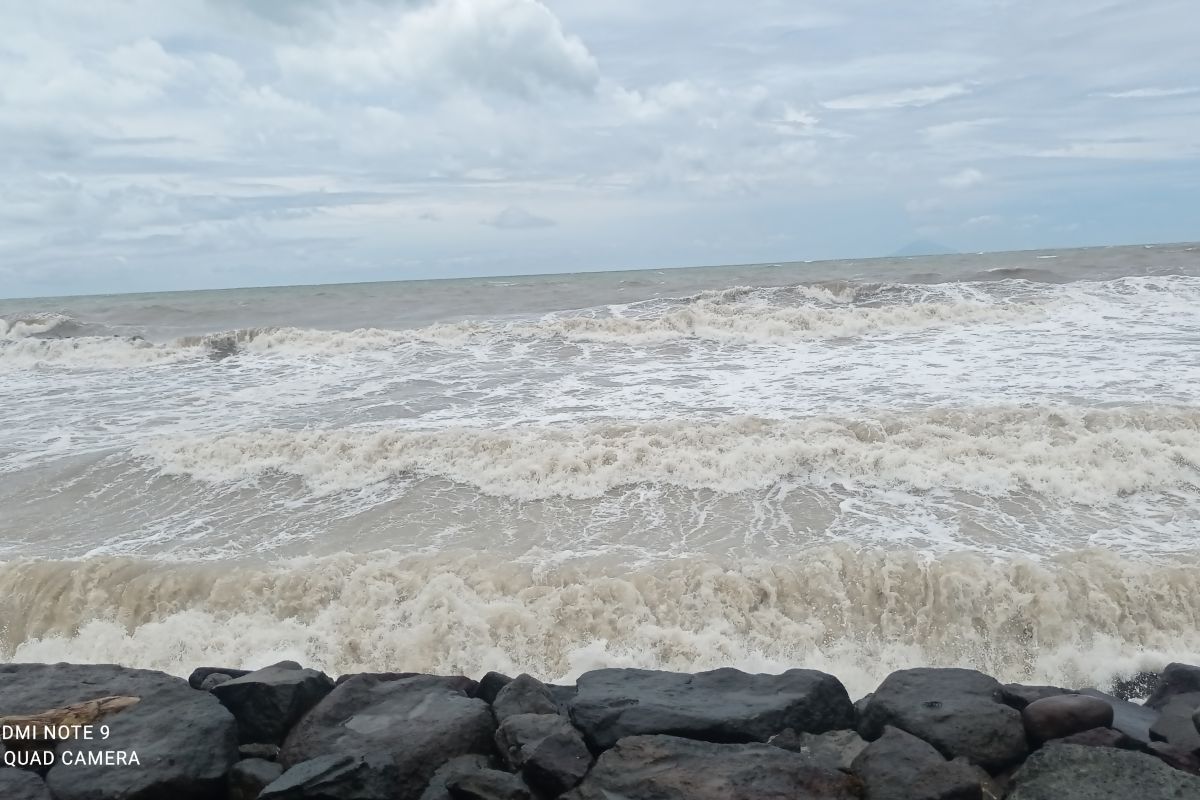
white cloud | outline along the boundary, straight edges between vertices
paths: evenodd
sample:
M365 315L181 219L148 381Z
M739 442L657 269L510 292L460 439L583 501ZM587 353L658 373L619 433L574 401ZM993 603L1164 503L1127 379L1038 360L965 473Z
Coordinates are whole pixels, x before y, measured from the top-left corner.
M961 82L935 86L927 86L883 92L873 92L850 95L824 102L824 107L836 110L884 110L908 107L921 107L931 105L952 98L968 94L971 90Z
M516 230L552 227L556 224L553 220L536 215L518 206L509 206L501 211L485 223L491 226L506 230Z
M1098 96L1119 99L1139 99L1162 98L1190 95L1200 92L1200 87L1180 87L1170 88L1148 87L1123 91L1098 93Z
M984 174L977 169L973 168L966 168L958 172L941 178L939 182L944 186L955 189L966 189L977 185L983 182L985 178Z

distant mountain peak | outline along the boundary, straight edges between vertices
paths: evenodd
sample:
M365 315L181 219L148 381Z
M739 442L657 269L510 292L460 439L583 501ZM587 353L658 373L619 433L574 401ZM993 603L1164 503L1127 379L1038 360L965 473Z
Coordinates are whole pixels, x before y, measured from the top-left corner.
M927 239L918 239L909 243L892 254L893 257L906 257L930 255L946 255L955 254L959 251L946 245Z

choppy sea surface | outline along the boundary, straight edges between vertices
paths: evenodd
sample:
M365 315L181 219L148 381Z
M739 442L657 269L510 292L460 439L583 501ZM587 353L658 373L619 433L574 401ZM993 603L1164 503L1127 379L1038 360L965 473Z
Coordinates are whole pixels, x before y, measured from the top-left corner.
M364 669L481 673L489 668L566 680L596 665L829 669L863 692L893 668L922 664L971 665L1006 679L1100 685L1117 673L1200 656L1200 245L1093 249L524 277L0 301L0 659L110 661L182 672L204 662L241 667L289 657L336 673Z

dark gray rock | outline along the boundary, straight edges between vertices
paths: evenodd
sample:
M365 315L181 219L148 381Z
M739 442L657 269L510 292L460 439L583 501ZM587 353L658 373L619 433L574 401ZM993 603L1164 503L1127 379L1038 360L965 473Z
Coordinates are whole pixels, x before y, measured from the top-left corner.
M1068 690L1050 686L1013 684L1006 684L1001 687L1000 694L1000 701L1020 711L1031 703L1044 698L1072 693Z
M608 748L623 737L644 734L663 734L720 743L762 742L786 728L815 733L852 727L854 719L853 707L842 683L834 676L812 670L793 669L779 675L751 675L732 668L691 674L635 669L604 669L586 673L578 679L578 693L569 706L571 721L583 732L589 747L598 752Z
M266 743L252 743L240 745L238 749L239 757L243 759L256 758L271 761L277 761L280 750L278 745Z
M283 767L275 762L254 758L238 761L229 772L229 800L256 800L264 788L279 778L283 773Z
M962 760L948 761L930 744L897 728L886 726L881 736L865 748L852 763L853 772L866 784L866 795L869 800L982 800L981 780L976 768Z
M520 771L528 785L547 795L555 797L572 788L583 779L591 765L591 755L580 733L562 716L555 714L521 714L508 717L500 724L495 737L497 749L510 766Z
M1200 750L1200 734L1193 721L1193 715L1200 706L1200 693L1182 693L1171 696L1159 706L1160 715L1150 727L1149 732L1151 740L1166 742L1187 751Z
M1127 676L1117 677L1113 682L1111 694L1119 699L1129 701L1142 698L1147 698L1153 691L1159 680L1159 674L1150 672L1141 672Z
M397 796L392 788L396 779L395 767L386 755L375 753L360 755L334 754L300 762L286 771L283 775L263 789L257 800L392 800Z
M1054 743L1069 744L1098 747L1108 747L1141 752L1146 752L1147 744L1140 742L1113 728L1103 727L1077 733L1054 741Z
M310 709L333 690L333 681L324 673L310 669L296 668L286 663L274 665L222 683L211 690L220 702L232 712L238 723L239 739L242 743L281 743L292 726Z
M886 725L894 726L930 743L948 758L961 756L993 773L1020 761L1029 751L1020 712L998 700L1001 687L995 680L974 670L921 668L895 672L888 676L876 691L865 712L859 731L869 741L881 736Z
M532 796L530 790L520 778L514 774L489 769L474 772L456 777L447 782L447 790L453 800L531 800Z
M202 667L193 670L188 679L189 685L194 689L201 689L204 680L210 676L215 674L224 675L231 679L242 676L249 673L249 670L245 670L216 667Z
M409 800L420 796L436 769L454 756L492 752L495 723L487 703L469 696L460 679L420 675L392 680L376 675L359 675L342 683L303 718L287 736L279 757L285 767L326 755L351 755L375 753L387 756L395 788L393 800Z
M1156 741L1149 745L1147 752L1172 767L1196 775L1200 775L1200 757L1195 752L1166 742Z
M222 673L212 673L203 679L199 688L204 691L210 691L217 686L234 679L232 676Z
M1200 693L1200 667L1179 663L1170 663L1159 676L1153 691L1143 704L1147 707L1157 710L1163 709L1171 698L1177 695L1193 693Z
M859 800L862 786L857 778L779 748L764 744L718 744L669 736L625 737L601 756L589 774L577 788L562 796L565 800L800 800Z
M1158 712L1144 706L1124 701L1093 689L1083 689L1080 694L1102 699L1114 709L1114 717L1111 727L1121 732L1144 745L1148 745L1151 741L1149 730L1158 717Z
M1007 800L1119 800L1171 798L1178 800L1195 800L1200 797L1200 778L1172 768L1152 756L1124 750L1052 743L1033 754L1013 776Z
M50 792L42 778L34 773L20 769L0 767L0 797L4 800L53 800Z
M494 702L500 690L514 679L500 672L490 671L480 680L476 689L472 696L479 698L490 704Z
M1107 728L1113 723L1114 713L1112 706L1098 698L1075 694L1042 697L1027 705L1021 713L1026 732L1030 740L1039 744L1052 739L1057 739L1097 728Z
M829 765L834 768L850 771L855 758L867 747L867 743L853 730L832 731L821 734L814 734L788 729L768 739L768 744L787 750L805 755L820 763Z
M419 800L452 800L447 784L465 775L496 767L490 757L482 754L471 754L450 759L437 769L429 781L428 785Z
M498 722L502 722L509 716L525 714L556 714L560 710L547 685L527 674L521 674L499 690L492 704L493 711Z
M172 800L201 800L224 790L226 774L236 759L236 725L231 714L208 693L192 690L186 681L162 673L107 665L78 665L0 664L0 715L30 714L111 695L140 697L140 703L102 719L109 729L108 739L76 740L59 745L59 761L48 771L46 783L57 800L95 800L99 798L145 798L168 797ZM105 751L137 754L139 764L111 765L86 763ZM85 763L69 765L60 762L66 748L78 755Z
M855 720L855 727L856 729L874 693L869 693L854 702Z

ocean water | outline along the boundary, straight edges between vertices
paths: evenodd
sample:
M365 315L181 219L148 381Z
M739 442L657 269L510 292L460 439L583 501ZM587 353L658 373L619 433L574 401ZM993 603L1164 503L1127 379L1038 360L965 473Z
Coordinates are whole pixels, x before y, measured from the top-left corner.
M330 670L525 671L556 681L605 664L690 670L725 665L765 671L804 665L833 671L861 694L894 668L922 664L971 665L1008 680L1103 685L1115 675L1200 655L1200 245L1159 246L523 277L0 301L0 659L112 661L185 673L197 665L255 666L285 657Z

